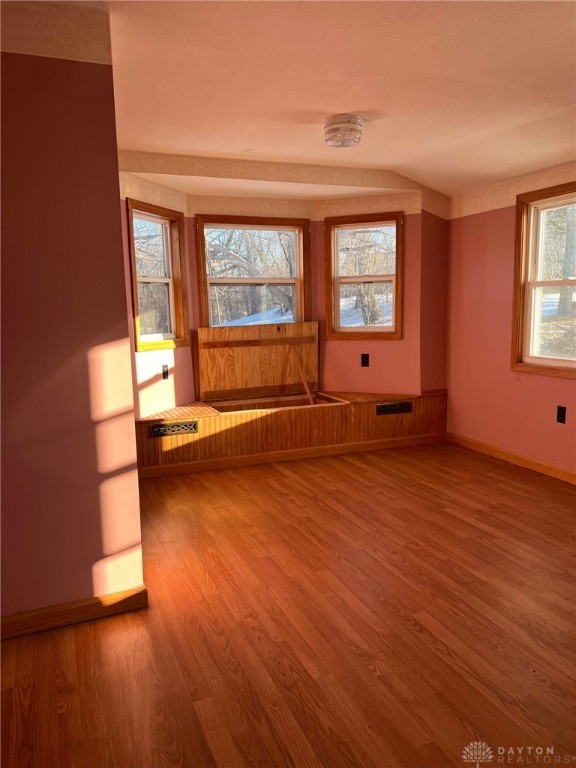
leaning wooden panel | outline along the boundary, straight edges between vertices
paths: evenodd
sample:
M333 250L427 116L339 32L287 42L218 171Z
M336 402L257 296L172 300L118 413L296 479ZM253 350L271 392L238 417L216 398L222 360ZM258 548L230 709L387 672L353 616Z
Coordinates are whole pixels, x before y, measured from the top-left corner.
M204 401L228 399L232 397L255 396L259 393L296 393L305 391L304 380L312 390L318 387L318 322L254 326L238 326L219 328L198 328L198 359L199 397Z

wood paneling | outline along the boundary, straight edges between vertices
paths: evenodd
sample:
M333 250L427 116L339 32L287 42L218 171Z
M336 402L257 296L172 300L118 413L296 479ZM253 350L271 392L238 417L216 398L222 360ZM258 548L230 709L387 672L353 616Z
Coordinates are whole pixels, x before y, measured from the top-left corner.
M274 325L203 328L198 329L198 356L199 398L205 401L272 394L305 392L305 382L312 391L317 390L318 374L318 322L305 322Z
M324 393L332 397L351 403L371 403L394 402L400 402L414 400L419 395L405 395L381 393L365 393L334 391L328 393ZM446 396L446 390L438 390L422 394L429 395L433 395Z
M414 410L410 413L376 416L376 403L395 399L374 395L356 395L360 400L354 403L336 402L321 405L243 410L237 410L199 418L199 433L155 438L150 437L150 421L137 423L138 466L143 472L147 468L158 474L165 468L183 465L182 471L189 471L193 462L210 462L213 466L233 458L260 455L262 462L270 461L280 451L293 452L305 449L351 446L351 450L358 450L357 444L366 443L367 450L374 441L388 441L419 436L444 436L446 427L446 392L411 398ZM406 396L395 396L396 400L407 400ZM385 447L381 444L373 447Z
M576 494L572 485L448 444L233 469L141 482L144 565L151 608L2 643L2 768L438 768L463 768L462 751L469 742L480 740L496 747L552 746L562 764L573 764L576 742L573 722L576 700L571 673L574 667L573 558L572 528ZM523 752L524 764L536 760Z
M259 346L261 347L266 346L281 345L285 346L293 344L311 344L316 343L317 339L313 336L299 336L291 337L287 336L279 337L272 337L266 336L265 338L230 340L227 339L218 341L206 341L202 343L202 349L240 347ZM269 325L264 327L270 328ZM279 328L276 325L275 329Z
M199 460L193 462L140 468L139 475L141 479L161 476L185 474L209 470L248 466L281 461L290 461L302 459L311 459L327 456L334 456L353 453L364 453L368 451L381 451L417 445L425 445L445 442L446 438L444 434L432 434L393 438L319 446L310 448L287 449L262 453L211 459Z
M264 386L250 388L230 389L225 392L218 390L213 392L209 390L206 394L208 403L212 398L215 402L228 402L233 399L257 399L266 397L271 398L275 398L278 396L300 394L304 392L305 388L302 382L298 382L293 384ZM312 392L316 392L318 388L318 381L308 381L308 387ZM221 396L225 394L225 399Z
M174 407L158 413L141 418L138 422L156 422L185 420L194 419L205 416L217 415L218 411L206 404L201 402L194 402L184 405Z
M217 401L212 404L216 412L229 412L237 410L253 410L270 409L320 404L337 403L336 399L325 396L314 396L311 403L308 397L299 394L272 398L255 398L236 400Z
M1 617L1 632L2 640L8 639L87 621L125 612L147 607L148 603L147 591L144 587L101 596L19 613Z

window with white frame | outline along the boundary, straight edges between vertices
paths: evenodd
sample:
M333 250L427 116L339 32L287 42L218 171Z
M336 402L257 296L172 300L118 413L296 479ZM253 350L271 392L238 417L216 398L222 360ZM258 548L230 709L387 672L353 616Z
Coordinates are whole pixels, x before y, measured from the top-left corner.
M327 245L327 303L329 310L327 333L329 338L381 338L401 339L402 296L403 215L397 212L325 219Z
M189 323L187 319L183 248L183 214L144 203L128 200L129 209L133 300L137 350L143 350L176 346L189 343Z
M573 375L576 371L576 185L571 184L519 195L517 199L517 243L515 316L513 364L520 369L534 372Z
M201 270L204 286L201 305L204 325L209 326L225 326L287 323L305 320L306 314L307 282L304 278L307 270L309 244L309 220L303 220L221 216L197 216L197 228Z

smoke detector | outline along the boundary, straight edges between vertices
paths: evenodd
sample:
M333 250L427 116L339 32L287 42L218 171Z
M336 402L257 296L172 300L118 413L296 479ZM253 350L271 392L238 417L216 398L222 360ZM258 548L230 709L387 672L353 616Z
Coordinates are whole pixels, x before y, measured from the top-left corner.
M357 145L360 141L362 136L362 127L365 120L361 115L345 113L330 116L326 118L324 123L325 141L328 146L335 147L348 147Z

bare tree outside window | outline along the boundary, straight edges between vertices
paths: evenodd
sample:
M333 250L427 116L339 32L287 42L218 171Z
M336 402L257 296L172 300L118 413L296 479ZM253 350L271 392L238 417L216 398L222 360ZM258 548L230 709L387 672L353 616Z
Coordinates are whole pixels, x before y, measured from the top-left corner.
M394 340L402 338L402 317L403 235L404 217L401 212L390 212L329 218L325 220L325 233L327 256L327 303L329 314L328 338L347 339L357 338Z
M512 368L523 372L572 378L576 375L576 181L518 194L516 200L516 247L512 341Z
M394 276L396 269L396 230L394 225L344 229L336 230L336 244L338 277ZM392 326L392 306L393 296L392 281L385 280L377 282L340 282L340 325L345 326Z
M133 215L133 233L135 253L136 271L138 279L138 300L140 324L140 331L142 335L167 334L172 333L172 323L170 305L169 239L166 223L160 220L154 220Z
M538 279L553 283L548 287L543 286L535 303L540 309L540 318L534 318L540 325L538 353L544 357L576 359L576 287L572 285L553 285L554 282L576 278L576 205L565 205L544 211L541 215L541 229L540 255L538 266Z
M209 306L209 324L214 326L295 322L296 283L299 277L299 232L293 228L276 228L214 225L204 226L204 237Z
M187 302L185 238L184 213L143 201L126 198L134 335L135 349L140 352L188 346L190 342L190 320Z

